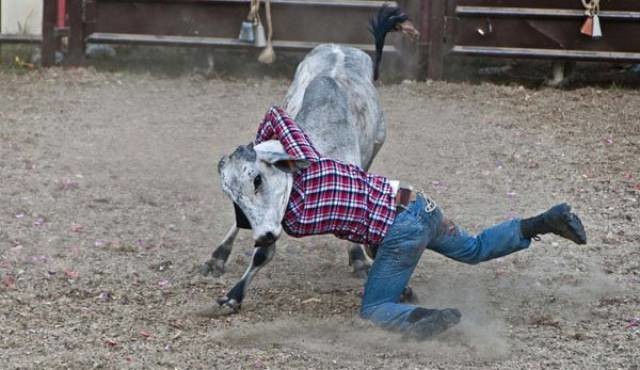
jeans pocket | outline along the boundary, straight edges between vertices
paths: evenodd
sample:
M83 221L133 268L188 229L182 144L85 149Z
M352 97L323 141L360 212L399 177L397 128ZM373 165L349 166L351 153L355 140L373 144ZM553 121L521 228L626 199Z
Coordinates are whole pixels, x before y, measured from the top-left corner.
M405 211L396 220L390 229L381 246L379 251L387 255L394 263L404 267L409 267L414 265L420 257L425 247L421 244L423 226L414 215L409 212Z
M382 244L391 245L395 245L401 242L412 235L412 230L417 226L417 220L415 216L409 212L405 211L397 215L393 223L389 228L383 240Z

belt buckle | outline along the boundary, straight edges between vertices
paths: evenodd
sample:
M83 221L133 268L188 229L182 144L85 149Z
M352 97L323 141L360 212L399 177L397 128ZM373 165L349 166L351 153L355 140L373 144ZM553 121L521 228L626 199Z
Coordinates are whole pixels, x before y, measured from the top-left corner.
M425 205L425 212L430 213L432 213L437 207L437 206L436 202L431 199L430 197L426 196L423 195L426 204Z
M431 213L435 211L437 207L437 206L436 202L429 197L425 195L425 194L422 190L418 190L416 193L422 196L425 202L425 206L424 209L426 213Z

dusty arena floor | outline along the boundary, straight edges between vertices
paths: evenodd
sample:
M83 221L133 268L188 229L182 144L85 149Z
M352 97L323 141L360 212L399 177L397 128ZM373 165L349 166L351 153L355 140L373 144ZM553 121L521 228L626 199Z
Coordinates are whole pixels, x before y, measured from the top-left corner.
M346 244L329 237L281 240L275 260L259 274L239 315L215 319L201 314L243 274L251 247L250 236L242 233L222 278L202 277L197 273L230 224L231 208L220 188L215 167L221 155L250 140L267 106L281 102L289 80L209 80L54 69L26 73L0 72L0 364L2 369L267 369L299 368L576 369L639 369L640 358L640 91L615 88L584 88L568 91L485 84L407 83L379 88L388 124L388 139L373 167L374 172L406 180L427 190L452 219L474 231L516 215L532 215L559 201L569 201L585 223L590 242L585 247L547 236L527 251L476 266L462 265L426 251L411 283L426 307L458 306L464 314L462 323L449 333L427 343L402 342L398 336L377 329L357 318L361 281L351 275L346 256Z

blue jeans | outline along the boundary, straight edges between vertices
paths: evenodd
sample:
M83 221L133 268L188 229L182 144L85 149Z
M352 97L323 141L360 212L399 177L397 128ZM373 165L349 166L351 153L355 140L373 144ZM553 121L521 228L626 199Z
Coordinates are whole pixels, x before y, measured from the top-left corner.
M425 248L433 250L457 261L473 264L504 256L526 248L530 245L530 240L522 237L520 229L520 219L514 219L486 229L477 236L473 236L443 217L442 211L437 207L429 212L425 207L428 201L419 193L417 199L405 210L397 215L395 221L390 227L383 241L379 246L375 260L369 272L361 307L361 317L368 319L387 329L401 331L406 329L412 324L408 319L415 306L399 303L399 299L409 280Z

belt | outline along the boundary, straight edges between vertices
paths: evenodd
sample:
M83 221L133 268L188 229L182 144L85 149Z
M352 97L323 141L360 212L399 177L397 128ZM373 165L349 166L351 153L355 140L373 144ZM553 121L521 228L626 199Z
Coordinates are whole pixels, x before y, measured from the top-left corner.
M422 191L416 191L413 187L409 185L401 184L397 183L397 191L395 197L396 213L398 214L402 212L408 208L410 204L416 200L418 194L422 194L424 198L425 204L425 211L429 213L433 212L437 207L436 203L429 197L424 195Z
M396 213L400 213L407 209L411 202L415 201L417 193L410 187L400 187L396 193L395 197Z
M417 195L423 192L413 190L412 186L403 184L399 184L399 182L395 182L395 184L391 186L397 189L395 196L396 214L399 214L408 209L409 205L417 199ZM424 196L425 203L425 211L429 213L433 212L437 206L435 202L428 197ZM378 246L365 245L365 251L369 258L374 259L377 253Z

